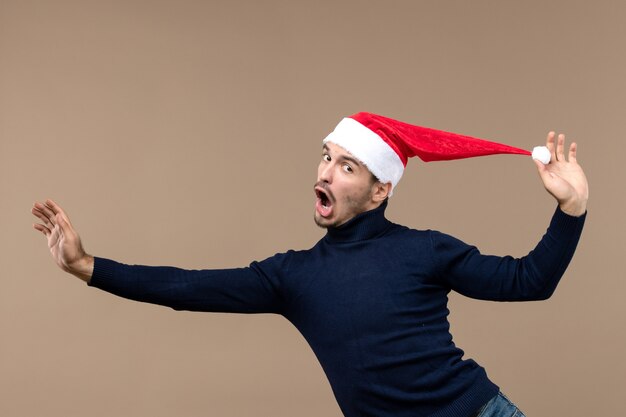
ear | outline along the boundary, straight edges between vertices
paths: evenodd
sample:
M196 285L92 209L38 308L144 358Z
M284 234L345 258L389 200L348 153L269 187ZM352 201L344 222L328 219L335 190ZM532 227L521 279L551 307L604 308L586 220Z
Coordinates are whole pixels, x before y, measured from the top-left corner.
M376 203L381 203L388 197L392 187L391 183L381 183L380 181L376 181L372 186L372 200Z

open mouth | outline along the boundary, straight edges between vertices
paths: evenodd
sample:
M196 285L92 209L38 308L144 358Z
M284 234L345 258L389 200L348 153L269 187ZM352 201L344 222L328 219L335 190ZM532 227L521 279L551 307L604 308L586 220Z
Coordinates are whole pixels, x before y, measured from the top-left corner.
M319 214L324 217L330 216L332 212L333 204L326 191L319 187L315 187L315 191L317 199L316 200L316 209Z

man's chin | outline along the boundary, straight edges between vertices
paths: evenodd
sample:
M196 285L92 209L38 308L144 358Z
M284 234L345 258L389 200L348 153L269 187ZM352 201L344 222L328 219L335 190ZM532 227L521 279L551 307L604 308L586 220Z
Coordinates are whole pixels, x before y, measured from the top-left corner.
M314 220L317 226L324 229L328 229L328 228L333 226L334 225L332 221L319 215L320 214L316 213L314 215Z
M315 215L314 216L314 220L317 226L321 228L327 229L328 227L328 226L327 222L323 221L326 219L320 218L319 218L317 214Z

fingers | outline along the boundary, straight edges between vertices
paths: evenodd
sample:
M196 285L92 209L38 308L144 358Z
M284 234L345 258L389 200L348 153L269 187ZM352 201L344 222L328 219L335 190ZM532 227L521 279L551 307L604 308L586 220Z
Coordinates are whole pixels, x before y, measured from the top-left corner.
M49 208L40 203L36 202L30 212L43 221L45 225L49 228L53 228L56 222L55 216Z
M62 215L60 212L56 217L57 223L60 227L61 235L66 236L70 235L72 231L71 227Z
M35 202L31 210L31 213L40 219L44 224L33 224L33 226L36 230L41 231L44 235L49 236L52 232L56 228L61 235L70 235L72 232L71 224L65 213L54 201L47 199L45 203Z
M541 176L544 181L549 177L553 176L547 167L547 166L538 160L533 160L538 170L538 174Z
M565 134L559 134L557 138L556 133L552 131L548 133L546 142L546 146L549 150L551 154L551 162L557 161L562 162L568 162L566 161L576 162L576 153L577 147L576 143L572 143L569 148L568 157L567 161L565 158Z
M55 215L57 214L61 214L61 215L66 222L66 223L71 224L68 217L61 207L52 200L51 199L47 199L45 203L45 204Z
M35 229L43 233L46 237L50 235L51 231L47 227L40 224L33 224L34 229Z
M546 146L548 149L551 155L551 162L555 161L556 160L555 151L555 133L554 131L550 131L547 136L546 142Z
M559 161L565 161L564 149L564 145L565 137L563 134L559 134L558 137L557 141L556 154L556 159Z
M36 206L31 209L31 213L32 213L44 222L44 224L33 224L33 228L41 232L48 238L54 230L58 230L62 234L65 232L59 227L60 225L57 218L53 215L52 217L48 217L44 212L40 210Z
M65 213L58 204L48 198L44 203L35 202L32 209L31 208L31 213L40 218L45 224L48 228L52 228L58 223L57 216L61 216L68 225L72 225L69 219Z
M577 162L577 157L576 159L577 151L577 145L574 141L570 146L569 150L568 159L571 162Z
M545 168L544 164L539 161L535 159L533 159L533 162L537 167L539 175L541 176L543 171L545 170Z

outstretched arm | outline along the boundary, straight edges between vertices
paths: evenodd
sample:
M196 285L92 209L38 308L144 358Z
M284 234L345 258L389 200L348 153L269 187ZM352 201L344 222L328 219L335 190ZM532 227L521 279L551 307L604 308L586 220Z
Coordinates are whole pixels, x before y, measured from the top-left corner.
M92 255L87 254L83 248L80 237L73 227L66 213L53 201L49 199L42 203L36 201L30 212L41 220L43 224L35 223L33 227L44 234L47 239L49 249L54 260L59 267L64 271L74 275L89 284L94 268L94 259Z
M167 306L179 310L249 313L279 313L283 307L277 271L283 270L288 257L278 254L261 262L253 262L249 267L216 270L187 270L173 267L157 266L128 265L104 258L94 257L86 253L79 237L65 212L53 200L47 200L43 203L36 202L31 211L42 223L33 224L34 228L46 236L52 257L61 269L78 277L90 285L128 299Z
M545 165L536 160L534 161L537 166L538 172L547 191L557 199L560 209L565 213L577 217L583 215L586 211L588 196L588 185L586 177L581 167L577 161L577 146L575 142L570 145L568 159L565 158L564 150L565 146L565 135L559 134L555 145L555 132L550 132L547 137L546 145L550 152L551 156L549 164Z
M554 215L546 233L533 251L521 258L482 255L476 247L468 245L449 236L438 233L432 234L435 257L441 267L441 275L451 289L473 298L506 301L537 300L545 299L551 296L574 254L584 224L588 194L588 185L585 175L576 158L577 148L575 142L570 145L567 160L564 153L565 138L562 134L555 137L555 132L549 132L546 145L551 155L550 161L547 165L535 160L539 174L547 191L556 198L559 206Z

